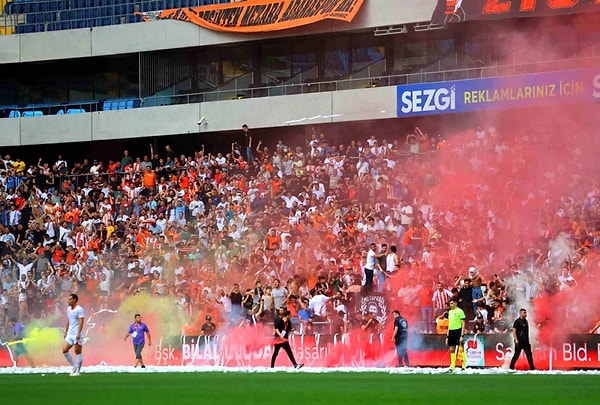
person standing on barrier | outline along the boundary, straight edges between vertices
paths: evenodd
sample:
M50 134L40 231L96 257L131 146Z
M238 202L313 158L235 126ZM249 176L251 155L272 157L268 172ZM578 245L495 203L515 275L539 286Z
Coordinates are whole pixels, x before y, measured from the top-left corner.
M280 316L275 318L274 327L275 340L273 354L271 360L271 368L274 368L276 359L281 349L283 349L287 354L295 369L300 369L304 365L301 363L297 363L289 343L289 336L292 330L290 318L290 312L286 310L280 311Z
M512 331L514 341L515 345L514 352L510 365L510 369L514 370L517 361L522 351L524 351L529 365L530 370L535 370L532 353L531 346L529 339L529 327L527 319L527 310L522 307L519 311L519 317L514 321Z
M394 310L392 314L394 318L394 328L393 332L392 341L395 345L398 359L398 367L404 366L409 368L409 359L407 350L408 328L408 323L406 319L402 317L399 310Z
M451 363L448 372L454 372L456 364L456 359L459 349L463 342L466 326L465 314L463 310L458 307L458 300L454 298L450 300L450 309L448 313L448 331L446 339L446 343L449 348ZM462 368L466 369L466 362L463 356L462 361Z
M244 144L246 147L246 156L248 162L251 166L254 159L252 147L252 137L249 131L249 128L247 124L243 124L242 126L242 130L244 137Z
M374 242L369 245L369 249L366 256L366 261L364 269L364 281L363 292L366 296L371 293L373 289L373 283L374 273L376 269L379 270L379 259L386 254L377 254L376 252L377 246Z
M142 368L146 368L142 356L142 351L145 345L145 337L147 334L148 340L148 345L151 346L151 337L149 329L147 325L141 321L141 314L134 314L134 323L130 325L127 333L124 339L125 342L130 335L132 336L133 345L135 356L135 363L134 367L137 368L139 364Z

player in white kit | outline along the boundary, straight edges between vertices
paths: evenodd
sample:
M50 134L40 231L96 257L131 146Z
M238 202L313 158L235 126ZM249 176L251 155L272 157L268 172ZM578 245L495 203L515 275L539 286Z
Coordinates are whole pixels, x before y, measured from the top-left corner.
M64 335L63 354L73 369L70 375L73 376L79 376L82 363L82 337L81 337L84 321L84 311L82 307L77 304L78 300L77 294L70 294L68 300L67 317L68 319ZM73 348L76 355L76 363L74 362L70 352L71 348Z

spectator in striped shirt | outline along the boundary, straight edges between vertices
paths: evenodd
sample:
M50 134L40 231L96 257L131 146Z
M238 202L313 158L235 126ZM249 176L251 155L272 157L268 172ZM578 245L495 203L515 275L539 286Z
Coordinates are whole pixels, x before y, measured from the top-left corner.
M434 309L434 313L436 318L443 314L446 309L447 304L452 297L452 293L448 289L444 288L443 282L438 282L436 285L436 289L432 296L432 300Z

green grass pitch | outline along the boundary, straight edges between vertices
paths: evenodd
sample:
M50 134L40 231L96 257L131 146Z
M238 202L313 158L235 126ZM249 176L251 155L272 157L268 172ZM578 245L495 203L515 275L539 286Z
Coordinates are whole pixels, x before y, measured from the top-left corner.
M597 375L538 375L516 374L499 375L421 374L417 375L374 373L328 373L318 374L297 372L259 373L115 373L83 374L78 377L71 377L66 374L28 374L0 376L0 396L8 403L44 405L59 404L83 404L88 405L103 404L170 404L276 404L281 405L300 404L304 405L321 404L456 404L460 403L521 404L597 404L600 392Z

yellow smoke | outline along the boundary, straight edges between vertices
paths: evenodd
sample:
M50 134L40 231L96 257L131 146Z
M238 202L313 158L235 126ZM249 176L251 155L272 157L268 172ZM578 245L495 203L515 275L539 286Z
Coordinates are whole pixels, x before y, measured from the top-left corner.
M154 337L165 336L177 336L181 334L181 329L183 320L176 305L174 297L164 297L154 296L143 293L129 297L123 301L117 311L116 318L107 327L106 332L111 335L124 336L129 326L134 320L134 315L138 313L142 315L142 322L146 323Z
M43 320L37 320L26 326L25 333L25 337L22 342L30 355L38 365L51 364L57 364L61 359L61 349L63 341L64 331L64 327L55 327L57 317L51 317Z
M134 320L134 315L139 312L142 316L142 321L146 323L150 329L153 340L180 335L185 318L177 306L174 297L159 297L146 294L141 294L126 298L117 310L102 313L86 308L85 321L83 330L84 342L84 364L99 364L104 361L110 364L124 364L131 356L131 340L126 345L123 339L129 327ZM64 314L50 318L34 321L26 325L25 336L22 342L35 364L39 366L49 365L64 366L66 362L62 355L62 348L64 340Z
M61 328L55 328L45 327L41 328L37 327L33 327L28 331L26 341L26 346L30 353L33 355L37 353L42 353L49 350L54 350L58 351L62 345L63 339L63 334L64 330Z

